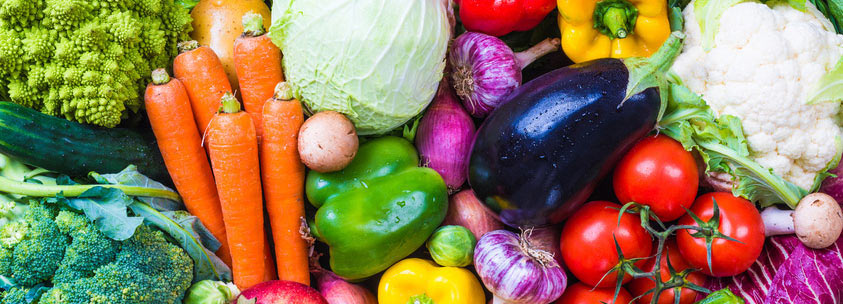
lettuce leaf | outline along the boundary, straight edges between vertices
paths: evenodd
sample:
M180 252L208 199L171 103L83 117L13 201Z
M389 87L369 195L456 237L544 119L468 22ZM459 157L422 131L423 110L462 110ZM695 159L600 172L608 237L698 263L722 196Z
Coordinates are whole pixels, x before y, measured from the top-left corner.
M60 197L48 199L48 201L61 202L74 209L83 212L103 234L110 238L118 241L122 241L131 237L135 231L143 222L143 218L128 215L128 207L135 201L119 189L99 187L93 187L77 197L71 198L64 198Z
M102 184L114 184L132 186L136 186L153 189L157 189L170 191L174 190L140 173L135 165L130 165L119 173L113 174L104 174L100 175L92 172L90 176ZM147 197L139 196L138 198L158 210L163 211L172 211L184 209L184 206L182 202L160 197Z
M736 186L732 189L733 194L758 203L762 206L784 203L793 208L809 192L793 184L774 174L771 169L765 168L750 158L749 149L738 117L723 115L717 118L702 98L682 85L674 76L669 91L668 105L665 114L659 124L659 131L678 141L688 150L697 150L706 164L706 172L722 172L730 174L736 182Z

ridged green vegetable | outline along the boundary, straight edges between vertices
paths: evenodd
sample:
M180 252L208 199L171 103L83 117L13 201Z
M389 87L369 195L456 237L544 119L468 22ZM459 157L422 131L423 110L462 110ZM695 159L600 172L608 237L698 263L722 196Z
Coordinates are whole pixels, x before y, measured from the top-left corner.
M170 178L156 144L139 133L126 129L101 129L87 126L43 114L10 102L0 102L0 153L15 157L30 165L73 176L85 176L92 171L103 173L117 173L132 164L137 165L138 171L156 180L169 183Z

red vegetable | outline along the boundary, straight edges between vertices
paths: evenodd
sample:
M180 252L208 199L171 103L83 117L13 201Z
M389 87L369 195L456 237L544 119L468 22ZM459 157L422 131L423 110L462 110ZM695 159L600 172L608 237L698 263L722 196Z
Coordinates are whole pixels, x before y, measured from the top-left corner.
M239 304L284 304L288 303L305 304L329 304L316 290L306 285L300 283L288 281L274 280L276 281L269 281L257 284L250 288L245 290L239 295L234 303Z
M616 301L613 302L614 294L614 288L598 288L592 289L592 287L579 282L568 287L561 297L554 304L597 304L601 303L614 304L628 304L632 303L632 295L623 288L621 288Z
M439 91L419 124L415 142L420 158L421 164L438 172L444 180L450 192L458 190L466 182L468 167L468 156L476 129L473 120L458 100L446 79L443 79L439 87Z
M503 229L504 227L498 215L496 214L485 205L479 201L471 189L466 189L451 196L446 217L441 225L459 225L468 228L478 240L486 233L491 231Z
M633 202L650 206L651 210L663 221L673 221L685 214L685 209L691 206L696 196L699 183L699 175L696 162L692 154L684 149L680 143L666 136L657 136L645 137L631 148L618 164L615 170L613 182L615 193L622 204Z
M700 219L705 222L702 226L711 226L724 235L735 239L740 242L731 241L724 238L714 238L711 247L711 267L709 267L705 238L700 236L692 236L693 231L682 230L677 233L677 239L680 251L683 257L695 268L701 269L703 273L717 277L732 276L743 272L751 266L759 256L763 247L765 236L765 228L760 214L752 202L725 192L706 193L698 198L690 210ZM680 225L700 226L689 214L679 220ZM719 222L718 226L711 220L714 214L713 206L715 199L719 209Z
M495 36L501 36L509 33L513 31L524 31L532 29L540 23L545 17L550 12L556 7L556 0L462 0L458 1L460 18L467 30L484 33Z
M675 240L669 240L663 252L659 272L662 283L670 279L670 273L667 265L669 256L670 263L674 270L678 273L686 269L692 268L681 255ZM637 298L636 302L640 304L650 304L653 297L653 293L646 293L656 287L651 277L633 279L625 287ZM698 292L688 288L681 288L679 304L690 304L695 302ZM675 304L675 296L674 289L669 289L661 293L657 301L658 304ZM690 282L701 287L705 282L706 276L699 272L692 272L685 278ZM649 272L653 270L656 258L650 258L641 270Z
M573 274L581 281L591 286L604 287L612 287L616 284L617 272L603 276L619 262L619 258L613 238L614 234L626 260L650 256L652 249L652 240L647 231L643 228L637 215L626 213L622 214L619 223L618 218L620 205L605 201L593 201L582 206L566 223L562 231L560 245L564 263ZM634 264L641 268L646 261L642 260ZM626 274L623 282L628 282L632 277Z

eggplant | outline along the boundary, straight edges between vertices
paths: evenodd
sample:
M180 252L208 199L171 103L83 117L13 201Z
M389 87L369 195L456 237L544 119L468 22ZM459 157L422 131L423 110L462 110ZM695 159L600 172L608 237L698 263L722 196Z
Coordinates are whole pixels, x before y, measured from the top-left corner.
M525 228L559 223L575 211L590 195L597 184L633 144L654 129L665 104L666 83L665 73L681 50L683 34L673 33L657 53L649 58L601 59L569 66L552 71L521 86L507 97L505 103L491 113L478 130L469 157L469 183L479 199L499 214L503 222L509 226Z

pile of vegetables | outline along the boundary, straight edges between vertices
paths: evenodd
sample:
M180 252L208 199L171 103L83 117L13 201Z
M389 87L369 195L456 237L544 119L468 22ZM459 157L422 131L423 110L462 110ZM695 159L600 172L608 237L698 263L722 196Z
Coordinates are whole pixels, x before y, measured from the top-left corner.
M0 0L0 304L104 303L265 304L546 304L599 303L650 304L843 303L843 176L840 108L843 96L843 3L838 0L759 1L755 0L581 0L577 1L383 0L136 0L130 1Z

